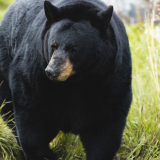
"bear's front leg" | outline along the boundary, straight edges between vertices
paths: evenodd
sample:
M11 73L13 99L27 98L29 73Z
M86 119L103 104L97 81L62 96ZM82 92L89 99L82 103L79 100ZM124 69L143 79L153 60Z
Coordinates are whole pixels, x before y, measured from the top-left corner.
M21 147L24 154L25 160L42 160L46 159L51 160L57 160L56 155L53 151L49 149L49 144L52 139L56 136L58 132L55 128L50 125L50 116L48 115L46 110L49 109L45 105L42 98L41 98L34 100L28 97L26 99L26 95L20 95L17 93L12 93L13 97L14 111L16 128L19 141Z
M34 119L26 110L24 111L20 111L15 113L15 120L18 138L24 154L25 158L25 160L44 160L45 158L49 160L57 160L56 155L53 151L49 149L49 143L57 133L53 133L49 128L49 125L44 122L42 122L43 116L41 120L38 120L38 119L35 112Z
M92 126L93 125L88 126L88 129L84 130L80 135L81 140L83 145L86 152L87 160L113 160L114 157L120 146L122 137L122 133L125 125L125 121L122 120L116 123L113 120L113 123L104 125L104 123L102 127L102 123L99 124L99 128L96 123L95 126L95 128L90 126Z

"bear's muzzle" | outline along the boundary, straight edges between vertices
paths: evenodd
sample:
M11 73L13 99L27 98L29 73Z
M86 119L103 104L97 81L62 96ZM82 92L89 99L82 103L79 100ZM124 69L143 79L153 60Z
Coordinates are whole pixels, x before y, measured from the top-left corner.
M73 64L72 64L67 56L64 51L62 52L57 51L54 53L53 54L47 67L45 70L46 73L49 79L53 81L53 80L60 81L64 81L68 79L68 78L74 74L75 74L75 71L73 69Z

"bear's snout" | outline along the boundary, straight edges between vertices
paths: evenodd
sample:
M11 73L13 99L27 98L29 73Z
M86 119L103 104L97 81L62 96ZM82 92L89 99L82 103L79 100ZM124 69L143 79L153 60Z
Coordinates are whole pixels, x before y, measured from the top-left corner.
M58 72L54 72L53 69L48 66L45 70L46 74L50 80L53 80L59 76L59 73Z
M64 81L68 79L68 78L74 74L75 74L75 71L73 69L73 65L67 57L65 61L62 62L64 63L56 63L56 60L55 59L51 59L51 61L50 62L45 70L46 74L50 80Z

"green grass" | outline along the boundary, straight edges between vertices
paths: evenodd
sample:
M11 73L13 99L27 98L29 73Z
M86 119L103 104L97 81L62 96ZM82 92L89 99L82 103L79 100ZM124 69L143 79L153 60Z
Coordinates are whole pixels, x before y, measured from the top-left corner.
M129 160L160 160L160 44L157 37L157 40L154 36L158 36L158 31L156 34L155 31L160 30L160 26L154 27L154 25L149 23L144 25L126 26L128 35L129 37L132 54L133 66L133 79L132 83L133 93L133 100L129 115L128 116L127 124L124 132L123 141L120 149L116 156L118 160L126 159ZM54 149L60 156L59 160L85 160L85 153L82 146L78 136L70 134L65 135L64 133L60 132L54 140L50 143L50 147ZM7 128L5 123L0 119L0 151L3 156L5 160L14 159L18 160L17 156L19 156L19 148L11 131ZM3 11L0 10L0 15L4 13L5 8ZM159 40L160 38L160 31L159 33ZM1 0L0 1L1 6Z
M128 34L129 36L132 53L133 67L133 79L132 83L133 93L133 101L124 133L123 142L119 153L126 157L126 159L133 159L140 160L138 159L149 160L153 159L156 160L160 160L160 84L160 43L154 37L156 28L160 29L158 26L155 28L152 24L147 24L144 26L127 27ZM160 34L159 37L160 40Z
M2 119L2 117L0 117L0 157L2 157L6 160L20 160L20 148L17 143L15 136L13 135L11 130L7 127L7 124L9 121L4 122ZM5 104L3 103L0 108L0 112L1 111Z

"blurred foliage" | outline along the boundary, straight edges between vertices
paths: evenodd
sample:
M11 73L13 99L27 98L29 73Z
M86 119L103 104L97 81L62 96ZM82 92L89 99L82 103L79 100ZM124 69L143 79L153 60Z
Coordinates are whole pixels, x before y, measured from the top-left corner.
M14 0L0 0L0 20L1 20L7 8L10 4L14 2Z
M0 0L0 8L2 9L7 7L8 5L7 6L8 1L2 0Z
M5 10L10 4L14 2L14 0L0 0L0 9L1 9Z

